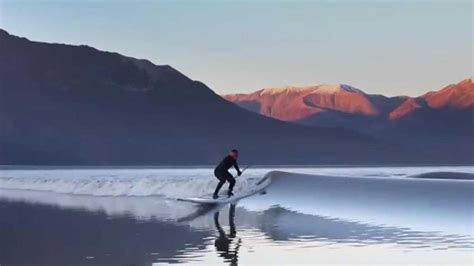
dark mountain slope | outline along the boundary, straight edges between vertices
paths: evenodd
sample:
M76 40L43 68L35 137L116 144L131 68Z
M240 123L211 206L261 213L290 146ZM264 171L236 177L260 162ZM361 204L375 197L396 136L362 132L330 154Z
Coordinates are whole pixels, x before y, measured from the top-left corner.
M422 156L416 152L410 152L395 145L384 144L370 137L348 130L333 128L310 128L274 120L242 109L218 96L202 83L191 80L169 66L157 66L145 60L139 60L112 53L99 51L90 47L40 43L17 37L0 30L0 164L88 164L97 165L110 164L145 165L150 164L163 165L208 164L216 163L227 149L235 147L240 149L244 161L257 164L341 164L430 162L438 159Z

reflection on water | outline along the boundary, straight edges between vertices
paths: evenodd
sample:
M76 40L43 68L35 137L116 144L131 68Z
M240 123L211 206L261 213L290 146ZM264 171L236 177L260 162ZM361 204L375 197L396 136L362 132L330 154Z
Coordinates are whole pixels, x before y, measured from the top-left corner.
M175 261L180 252L188 246L192 246L196 249L204 249L205 245L202 240L211 236L213 232L204 230L195 230L189 226L156 220L138 220L134 217L125 215L111 217L101 212L92 212L81 210L60 209L55 207L36 204L0 201L0 265L33 265L37 266L66 265L150 265L160 257L167 257L170 262Z
M234 219L235 217L235 205L231 203L229 210L229 223L230 231L228 235L221 226L219 222L219 212L214 212L214 222L218 235L214 243L214 244L219 255L225 259L224 262L230 262L230 265L237 265L238 259L238 252L242 241L240 237L234 242L237 233Z
M386 226L366 224L355 221L350 221L327 217L312 215L302 214L276 206L256 215L261 215L261 230L267 234L272 240L279 241L293 241L304 240L310 245L314 244L310 240L323 242L328 245L347 244L355 246L359 246L379 244L394 244L406 246L408 248L447 249L450 248L470 249L474 248L474 239L468 236L443 234L438 232L431 232L415 231L408 228L402 228Z
M466 236L449 235L438 232L415 231L410 229L368 224L319 216L303 214L277 206L261 212L247 210L245 201L239 202L240 206L233 205L222 208L209 209L200 216L180 221L164 221L159 217L144 220L132 214L110 216L101 211L74 210L36 204L0 201L0 264L6 265L149 265L153 263L220 264L225 263L231 265L255 263L268 263L272 264L316 262L329 263L335 262L348 263L341 254L353 254L349 256L361 256L361 263L385 263L372 257L375 252L381 256L393 256L399 260L392 263L405 263L410 262L425 263L429 262L467 264L471 263L474 246L474 240ZM60 253L53 251L60 249Z
M251 264L296 264L300 263L383 264L448 264L473 265L474 240L473 217L474 182L468 181L427 180L400 178L353 178L298 175L278 172L273 177L265 195L257 195L244 199L233 205L199 206L157 196L141 197L101 197L18 190L0 190L0 265L148 265L165 263L246 265Z

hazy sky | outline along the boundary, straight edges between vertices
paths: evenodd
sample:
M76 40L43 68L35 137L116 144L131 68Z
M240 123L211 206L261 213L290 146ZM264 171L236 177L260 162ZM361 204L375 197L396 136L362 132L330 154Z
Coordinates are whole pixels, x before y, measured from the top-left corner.
M0 27L16 35L40 41L90 45L102 50L114 51L130 56L149 59L156 64L169 64L193 79L201 80L218 93L247 92L266 87L328 83L343 83L352 85L371 93L417 95L456 82L473 75L473 5L471 1L440 0L428 1L351 1L347 0L319 1L118 1L65 0L57 1L23 0L10 1L0 0Z

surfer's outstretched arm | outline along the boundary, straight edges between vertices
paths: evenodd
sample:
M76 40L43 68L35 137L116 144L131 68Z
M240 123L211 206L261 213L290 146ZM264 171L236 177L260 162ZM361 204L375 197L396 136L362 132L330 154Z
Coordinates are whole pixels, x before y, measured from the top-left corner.
M235 168L238 174L239 177L242 173L240 169L236 160L235 160L234 164L234 168Z

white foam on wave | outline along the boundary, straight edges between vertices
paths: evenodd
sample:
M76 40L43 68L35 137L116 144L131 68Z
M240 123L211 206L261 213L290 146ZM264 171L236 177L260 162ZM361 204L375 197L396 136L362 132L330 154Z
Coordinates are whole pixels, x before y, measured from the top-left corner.
M58 170L44 169L42 170L2 170L0 177L0 188L7 189L42 191L80 195L109 196L150 196L179 197L201 196L212 193L217 183L217 179L213 176L212 169L98 169L62 169ZM236 192L246 191L254 187L258 180L255 176L247 175L238 178L238 182L235 189Z
M162 196L171 198L200 196L212 193L218 181L213 175L213 169L209 168L181 169L57 169L40 168L36 169L0 169L0 188L7 189L43 191L79 195L108 196ZM271 169L265 168L250 168L242 176L237 178L237 184L235 189L237 193L249 191L254 188L256 183L271 170L281 170L296 173L338 176L375 178L379 177L404 178L413 175L430 172L441 171L461 172L474 173L474 167L329 167L307 168L290 168L280 167ZM225 192L227 185L221 191Z

